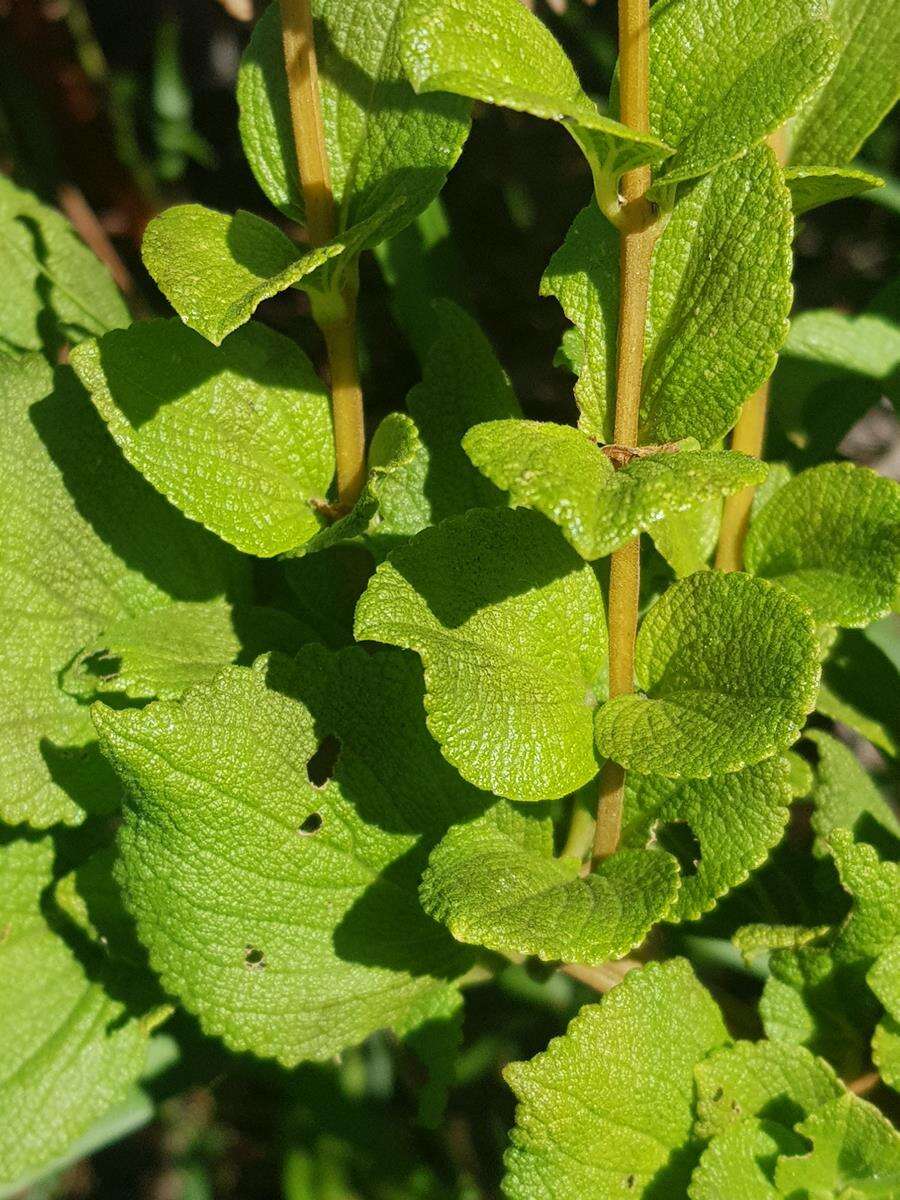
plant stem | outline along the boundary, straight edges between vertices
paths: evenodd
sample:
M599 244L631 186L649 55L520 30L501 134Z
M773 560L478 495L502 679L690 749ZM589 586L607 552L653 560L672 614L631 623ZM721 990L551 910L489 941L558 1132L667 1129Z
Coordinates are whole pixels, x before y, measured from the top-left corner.
M652 254L658 231L654 210L646 196L652 178L649 166L627 172L622 181L622 211L620 261L620 302L617 356L615 443L628 447L637 446L643 367L645 328ZM609 586L610 698L632 692L634 683L634 655L640 583L640 541L638 537L612 555ZM619 0L619 55L621 120L640 132L649 132L649 0ZM620 835L625 775L621 765L607 761L602 771L592 858L595 865L616 851Z
M743 547L749 525L755 486L749 486L726 498L723 509L721 526L714 568L726 572L743 570ZM745 404L732 434L731 449L761 459L763 451L770 387L768 379ZM787 156L787 142L786 131L783 126L767 139L780 163L784 163Z
M320 246L336 236L337 219L325 139L310 0L280 0L284 50L294 141L305 205L307 226L312 246ZM356 334L356 286L347 285L338 303L325 305L320 312L313 302L313 315L323 332L330 368L339 509L350 510L362 489L365 475L365 440L363 398L359 379Z

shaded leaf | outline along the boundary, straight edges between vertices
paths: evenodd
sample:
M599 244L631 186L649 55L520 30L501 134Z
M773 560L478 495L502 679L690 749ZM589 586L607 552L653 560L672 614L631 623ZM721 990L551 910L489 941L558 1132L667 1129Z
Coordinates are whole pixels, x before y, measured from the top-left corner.
M808 166L790 168L785 173L785 178L791 194L794 216L797 217L820 206L859 195L872 189L884 187L884 181L877 176L861 169L849 167L826 167Z

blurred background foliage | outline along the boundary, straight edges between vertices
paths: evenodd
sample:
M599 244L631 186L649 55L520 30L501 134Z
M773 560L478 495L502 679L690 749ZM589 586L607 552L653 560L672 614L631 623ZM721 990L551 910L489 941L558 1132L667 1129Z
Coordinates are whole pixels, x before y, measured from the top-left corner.
M202 1200L283 1196L287 1200L472 1200L497 1197L513 1100L498 1071L509 1060L530 1057L563 1029L582 1003L596 997L568 977L512 966L469 993L456 1084L442 1129L430 1133L415 1124L416 1061L381 1034L332 1065L286 1070L228 1054L179 1014L156 1041L148 1078L108 1121L122 1139L93 1153L90 1144L22 1194L30 1200ZM168 205L190 199L229 211L242 206L285 224L258 191L239 147L234 90L237 67L258 5L248 0L0 0L0 168L62 210L113 272L138 317L167 309L139 260L146 221ZM478 108L470 141L442 196L414 226L363 264L360 321L368 419L374 425L385 412L400 406L419 373L416 351L427 295L451 295L478 317L511 376L527 415L561 421L573 419L572 376L554 361L566 324L556 300L539 297L540 274L592 191L585 162L561 126L509 111ZM816 210L801 220L795 271L797 311L828 306L849 315L868 310L900 320L900 290L894 281L900 238L900 122L895 113L864 148L860 160L887 181L884 190ZM749 1037L757 1033L752 1006L765 968L746 968L727 940L729 930L757 913L761 895L771 911L782 891L815 893L816 880L797 880L798 848L809 835L801 816L786 841L760 873L703 922L661 935L663 951L688 951L709 985L728 981L729 1017ZM868 390L816 444L778 417L778 397L810 385L781 364L769 453L799 465L838 453L895 476L900 466L895 416L887 398L899 380ZM567 49L590 92L607 95L615 61L615 5L568 0L536 0L534 5ZM322 353L298 292L265 303L258 316L299 338L315 358ZM847 395L848 378L826 379L824 396ZM879 636L895 652L898 639L886 627Z

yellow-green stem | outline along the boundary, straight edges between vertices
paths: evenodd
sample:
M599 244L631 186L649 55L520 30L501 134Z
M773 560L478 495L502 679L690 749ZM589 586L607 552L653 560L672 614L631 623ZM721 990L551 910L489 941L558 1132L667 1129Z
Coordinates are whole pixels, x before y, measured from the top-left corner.
M728 497L724 504L715 564L717 570L728 572L743 570L743 548L749 525L755 487L749 486ZM764 445L770 386L767 380L757 392L746 401L732 434L731 449L758 458L762 457ZM768 137L769 144L780 162L784 163L787 156L787 132L783 127Z
M654 211L646 195L652 177L648 166L628 172L622 179L621 247L620 252L620 303L617 354L615 443L628 447L637 446L643 367L645 329L652 253L658 231ZM610 698L632 692L634 684L634 654L640 583L640 542L639 537L612 554L609 592ZM621 121L640 132L649 132L649 0L619 0L619 69ZM626 774L619 764L607 761L601 773L592 860L595 865L618 849Z
M327 242L336 235L337 219L325 139L310 0L280 0L284 49L294 140L310 239L315 247ZM330 311L327 320L320 320L329 361L335 441L338 505L345 512L353 506L362 488L365 475L365 441L363 400L358 371L355 287L347 287L336 312Z

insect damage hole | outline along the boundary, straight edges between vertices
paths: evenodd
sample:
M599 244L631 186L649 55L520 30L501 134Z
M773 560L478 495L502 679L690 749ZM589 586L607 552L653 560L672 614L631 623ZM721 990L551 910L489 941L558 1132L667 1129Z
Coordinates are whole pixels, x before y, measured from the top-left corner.
M323 817L317 812L313 812L308 815L299 827L298 831L301 836L311 836L318 832L323 823Z
M702 854L700 844L693 831L687 822L677 819L658 824L654 836L657 845L675 857L678 862L682 877L696 876Z
M340 753L341 744L338 738L330 734L325 736L314 753L306 763L307 777L314 788L322 788L333 776Z
M251 945L246 945L244 952L244 963L248 970L260 971L265 969L266 963L264 952L260 949Z

